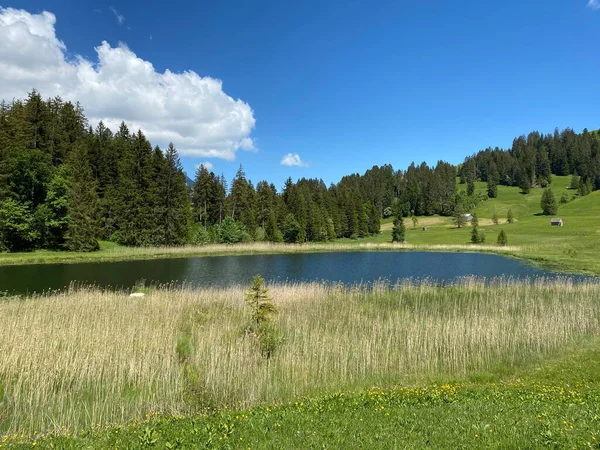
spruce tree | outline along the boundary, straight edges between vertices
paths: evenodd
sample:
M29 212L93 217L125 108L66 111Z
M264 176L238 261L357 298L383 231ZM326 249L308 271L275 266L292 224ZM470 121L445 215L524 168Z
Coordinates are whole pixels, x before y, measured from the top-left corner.
M194 221L201 223L205 227L216 223L210 216L211 207L216 200L216 192L213 173L208 171L204 165L200 165L197 169L192 192L192 202Z
M189 230L190 214L190 206L188 198L188 193L185 175L182 168L177 151L171 142L166 151L165 156L164 171L165 169L164 183L159 190L161 196L158 200L163 204L161 209L162 215L159 220L164 231L164 244L169 245L180 245L184 244Z
M479 243L480 241L479 224L477 216L474 213L471 223L472 227L471 234L471 242L474 243Z
M123 152L120 163L119 172L118 199L118 209L116 220L118 231L116 237L117 242L124 245L139 246L152 244L153 236L156 227L153 199L155 195L153 176L153 151L151 145L140 130L133 137L123 142Z
M493 214L492 219L493 224L496 225L499 223L499 218L497 212L494 210Z
M507 223L512 224L514 221L514 216L512 210L513 209L509 209L507 213Z
M402 213L398 213L395 218L393 223L392 236L392 242L397 242L401 243L405 242L405 235L406 231L405 229L404 220L401 214Z
M99 250L99 244L97 238L99 234L98 221L99 204L91 169L88 161L87 150L84 144L80 142L74 148L69 158L69 162L71 178L68 196L68 211L69 221L66 236L67 247L72 251L89 252Z
M466 224L466 220L464 210L461 203L459 201L454 208L453 217L453 221L458 228L460 228Z
M497 184L494 180L490 179L488 179L487 186L487 193L489 198L497 198Z
M506 233L503 231L505 230L500 230L497 240L498 245L504 246L505 245L508 243Z
M555 197L552 190L550 188L546 188L543 193L541 199L541 207L544 215L554 215L557 213L558 207Z

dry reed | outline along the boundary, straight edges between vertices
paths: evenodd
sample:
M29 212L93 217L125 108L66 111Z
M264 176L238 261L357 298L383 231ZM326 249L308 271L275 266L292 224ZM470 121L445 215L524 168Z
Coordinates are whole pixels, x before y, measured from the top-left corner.
M26 299L7 299L0 301L0 433L74 430L144 418L148 413L187 414L203 407L250 406L259 403L291 400L298 395L308 395L346 388L367 387L377 383L398 383L407 375L461 374L550 352L579 337L599 331L600 285L592 283L499 281L490 285L474 278L442 289L425 283L395 285L349 286L317 284L271 285L271 293L281 309L277 322L285 339L273 358L266 360L244 332L249 316L243 301L243 287L196 289L181 288L159 289L142 298L132 298L120 293L86 289ZM192 350L184 365L176 348L183 335L190 339Z

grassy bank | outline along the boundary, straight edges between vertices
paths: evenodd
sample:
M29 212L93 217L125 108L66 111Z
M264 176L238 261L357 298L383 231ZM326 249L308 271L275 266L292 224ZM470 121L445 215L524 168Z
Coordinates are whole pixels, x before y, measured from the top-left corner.
M301 398L294 402L186 418L177 416L153 418L125 426L97 430L92 433L76 436L57 435L27 440L20 444L12 439L5 441L4 446L19 448L103 449L162 448L166 449L231 448L271 449L282 448L364 448L368 449L417 448L598 448L600 404L600 339L593 338L542 363L533 362L500 377L490 373L463 379L411 387L373 388L352 392L340 392L316 398Z
M504 375L530 360L540 360L600 331L600 285L498 283L490 288L475 280L450 288L437 288L425 284L396 286L376 285L373 289L315 284L273 286L272 293L280 307L277 323L284 339L271 359L262 357L255 341L245 334L250 314L243 302L243 288L157 290L140 299L113 292L81 291L36 298L2 300L0 310L0 435L36 438L41 433L54 432L62 435L139 421L152 416L189 417L208 411L237 410L291 402L300 397L319 398L339 391L360 392L375 386L425 386L435 380L462 379L496 371ZM398 400L397 408L406 408L405 400ZM466 385L464 401L471 395ZM341 420L350 410L331 420Z
M483 245L451 244L420 244L380 242L371 242L366 240L325 243L285 244L262 242L230 245L222 244L199 246L192 245L176 247L128 247L120 246L107 242L102 242L100 251L89 253L58 251L54 252L41 250L32 252L14 253L0 253L0 265L15 265L38 264L95 262L108 262L130 260L141 260L167 258L180 258L196 256L210 256L264 254L306 253L329 252L360 251L400 251L407 250L484 252L506 254L518 254L522 249L517 246L507 246L503 247Z

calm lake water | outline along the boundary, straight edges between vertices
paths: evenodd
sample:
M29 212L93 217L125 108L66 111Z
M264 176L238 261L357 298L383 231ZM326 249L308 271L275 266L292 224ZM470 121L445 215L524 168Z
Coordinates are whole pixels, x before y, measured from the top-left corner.
M421 279L425 278L437 283L445 284L466 276L491 277L505 276L514 278L557 277L557 273L537 269L518 260L490 254L425 252L352 252L348 253L329 253L200 257L104 263L60 264L13 266L0 267L0 292L19 293L29 293L66 288L73 282L116 288L130 288L143 279L147 284L180 283L184 282L197 286L216 285L249 284L253 276L259 272L267 281L325 281L351 283L366 283L384 279L394 282L402 278ZM584 277L573 277L578 281Z

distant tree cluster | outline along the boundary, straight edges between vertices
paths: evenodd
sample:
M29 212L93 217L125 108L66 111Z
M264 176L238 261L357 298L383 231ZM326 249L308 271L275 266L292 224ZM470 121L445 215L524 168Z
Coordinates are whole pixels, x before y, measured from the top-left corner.
M171 144L165 149L153 147L141 131L131 132L123 122L115 133L101 122L92 130L81 106L55 98L45 100L33 90L26 99L0 103L0 251L20 251L38 248L90 251L97 249L99 239L130 246L160 246L257 241L298 243L346 238L354 239L379 234L381 217L394 216L394 240L401 242L405 239L404 217L413 217L413 229L418 223L416 216L437 214L454 218L458 226L466 225L464 215L488 197L498 196L497 184L520 186L524 193L537 186L547 187L551 182L551 173L573 175L572 183L580 196L600 187L600 138L596 132L576 134L569 130L546 136L536 133L515 139L511 150L489 149L468 158L459 168L440 160L435 166L411 164L406 170L394 170L391 165L375 166L362 175L352 174L329 186L319 179L287 180L281 190L267 181L251 182L241 166L231 182L202 166L198 168L192 186L188 186L175 146ZM486 192L476 191L476 181L487 182ZM467 189L457 189L457 175ZM480 231L475 229L472 238L481 241ZM556 202L549 201L549 215ZM512 210L506 220L512 222Z
M10 104L0 103L0 249L15 251L37 248L66 249L77 251L92 251L98 249L98 238L109 239L125 245L177 245L186 242L190 212L186 180L175 148L172 144L163 152L158 146L154 150L140 130L133 135L123 123L115 135L101 123L93 130L89 127L81 106L55 98L44 101L34 90L25 101L16 101Z
M551 184L551 174L563 176L574 175L571 187L578 190L580 195L586 195L591 191L600 189L600 136L597 131L589 132L586 128L580 135L567 128L560 133L557 128L553 134L544 135L535 131L526 136L520 136L514 140L511 148L507 150L489 148L467 158L459 170L460 182L468 184L477 179L487 183L487 191L490 198L497 197L497 185L518 186L526 195L533 186L545 188Z

